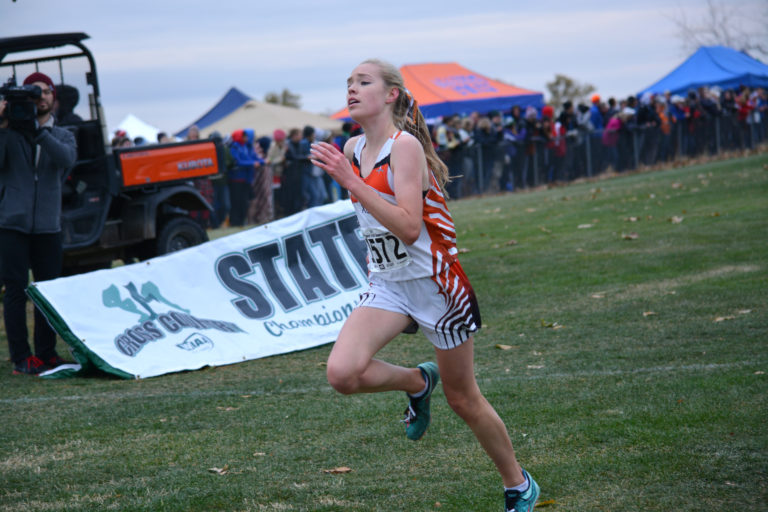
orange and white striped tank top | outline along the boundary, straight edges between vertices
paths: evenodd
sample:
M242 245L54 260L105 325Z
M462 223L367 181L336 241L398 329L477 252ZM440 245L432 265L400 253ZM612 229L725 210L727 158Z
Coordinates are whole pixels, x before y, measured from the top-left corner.
M455 227L444 196L433 174L429 171L429 189L423 193L423 214L421 231L417 240L411 245L407 245L392 234L377 220L353 197L351 197L368 251L368 269L384 279L396 281L428 277L438 282L455 278L452 268L463 276L463 272L458 265ZM376 159L372 172L364 179L365 183L376 190L380 196L392 204L396 204L394 189L394 177L390 162L391 149L396 139L403 134L399 130L385 143ZM355 171L360 175L361 154L367 139L363 134L356 143L352 164Z

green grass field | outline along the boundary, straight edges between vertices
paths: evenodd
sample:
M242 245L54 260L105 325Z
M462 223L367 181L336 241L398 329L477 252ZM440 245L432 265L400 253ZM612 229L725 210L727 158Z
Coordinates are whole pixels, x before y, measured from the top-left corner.
M476 339L476 374L483 390L505 420L521 461L542 486L541 510L564 511L765 511L768 504L768 154L741 159L616 177L559 188L452 202L463 263L479 297L485 327ZM298 353L138 381L99 377L52 381L12 375L9 362L0 367L0 510L51 511L422 511L501 512L501 481L467 427L449 410L439 387L433 400L433 424L422 442L407 441L399 420L406 403L402 393L341 396L327 386L324 365L330 346ZM397 337L382 353L382 358L411 366L431 358L431 344L422 335ZM0 359L7 360L7 342L0 330ZM342 467L352 470L341 474L326 471Z

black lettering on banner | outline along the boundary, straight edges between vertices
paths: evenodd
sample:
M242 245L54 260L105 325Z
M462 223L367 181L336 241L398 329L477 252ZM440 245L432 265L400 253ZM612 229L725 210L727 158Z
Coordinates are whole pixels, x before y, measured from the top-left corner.
M276 241L248 249L243 254L239 253L225 255L216 262L215 271L223 286L237 296L231 302L240 313L250 319L264 319L273 316L276 301L284 311L291 311L304 306L284 278L283 267L277 263L278 258L285 257L285 267L290 273L305 304L336 295L340 292L332 283L333 278L323 272L313 257L313 250L301 232L282 239L282 244ZM357 280L368 276L366 244L362 238L356 216L351 214L334 221L307 229L307 234L313 245L319 245L340 288L351 291L362 284ZM169 331L182 328L177 319L166 317L160 319L160 323ZM248 278L258 267L268 288L268 292ZM361 276L355 276L344 255L345 248L361 272ZM343 247L338 242L338 238L343 242Z
M205 327L198 319L191 315L174 311L167 313L180 325L184 327L201 328Z
M231 302L245 317L253 319L263 319L272 316L274 309L271 303L264 295L257 285L247 280L241 278L252 273L251 264L241 254L232 254L220 259L216 266L217 275L225 287L239 297Z
M141 326L135 326L129 329L126 329L125 333L128 337L141 344L144 344L152 340L152 337L147 334L142 328Z
M275 262L276 259L281 256L279 244L275 242L247 250L246 254L252 264L260 266L268 286L273 295L277 300L285 311L290 311L297 308L301 305L285 284L278 271Z
M316 244L320 244L333 272L335 277L341 286L346 290L356 289L360 285L351 273L344 260L334 240L340 235L337 223L330 223L312 229L308 232L310 240Z
M146 321L141 324L138 324L124 330L124 332L116 337L114 341L116 348L122 353L131 357L135 356L147 343L164 338L165 334L151 321Z
M142 325L145 331L151 335L154 340L158 340L164 338L165 334L151 321L145 321Z
M294 279L306 302L309 303L335 295L339 291L330 285L312 257L301 233L285 239L286 261L288 268Z
M114 343L117 349L122 353L130 357L132 357L138 353L143 347L143 344L135 341L125 334L120 334L122 335L117 336Z
M368 275L365 244L359 233L359 224L355 215L354 214L336 221L343 240L349 252L354 258L364 277Z
M160 323L168 332L175 333L179 332L183 327L177 323L169 314L165 313L166 314L162 314L157 318Z

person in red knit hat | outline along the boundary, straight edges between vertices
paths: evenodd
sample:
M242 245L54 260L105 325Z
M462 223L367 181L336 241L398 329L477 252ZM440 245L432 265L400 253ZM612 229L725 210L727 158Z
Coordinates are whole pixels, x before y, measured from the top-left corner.
M54 84L50 77L40 72L34 72L25 79L23 83L25 85L41 85L46 86L50 91L52 97L51 100L51 108L56 97L56 93Z

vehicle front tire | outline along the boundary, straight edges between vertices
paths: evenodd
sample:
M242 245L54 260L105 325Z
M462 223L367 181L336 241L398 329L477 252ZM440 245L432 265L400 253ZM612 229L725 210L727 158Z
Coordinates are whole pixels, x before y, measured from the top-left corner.
M209 240L206 231L195 221L187 217L176 217L171 219L162 226L157 237L157 255L162 255L198 245Z

